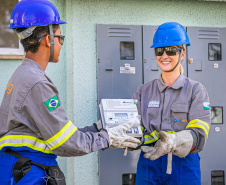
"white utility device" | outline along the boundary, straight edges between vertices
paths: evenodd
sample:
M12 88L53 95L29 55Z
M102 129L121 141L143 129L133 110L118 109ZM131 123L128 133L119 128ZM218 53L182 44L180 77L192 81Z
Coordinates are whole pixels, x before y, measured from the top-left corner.
M99 105L101 116L103 127L108 130L108 129L116 126L130 121L134 123L133 128L132 128L126 132L129 135L135 137L142 137L142 131L140 125L140 119L138 114L136 105L137 101L138 100L130 99L102 99L100 105Z

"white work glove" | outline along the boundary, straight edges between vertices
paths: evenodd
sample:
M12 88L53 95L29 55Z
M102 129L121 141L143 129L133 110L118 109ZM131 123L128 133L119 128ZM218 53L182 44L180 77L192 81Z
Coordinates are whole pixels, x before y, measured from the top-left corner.
M147 158L151 160L155 160L164 155L172 152L172 154L173 154L181 158L182 158L188 155L192 147L193 143L193 138L191 132L188 130L184 130L182 131L170 134L165 133L167 132L161 131L159 133L160 139L157 141L154 147L144 146L141 147L141 149L144 153L145 151L144 158Z
M110 142L110 147L113 148L124 148L128 147L132 148L136 148L140 142L140 140L130 136L126 134L126 131L132 128L133 124L133 122L126 122L128 123L121 124L115 127L109 129L108 131Z

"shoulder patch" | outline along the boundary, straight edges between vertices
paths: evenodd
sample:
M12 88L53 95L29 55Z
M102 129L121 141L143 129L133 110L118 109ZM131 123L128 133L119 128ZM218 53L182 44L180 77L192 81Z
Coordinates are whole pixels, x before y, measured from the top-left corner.
M44 102L46 106L49 110L50 112L54 110L60 106L61 105L59 100L56 95L55 96Z
M210 108L210 103L208 102L203 102L203 106L204 110L208 110L212 108Z

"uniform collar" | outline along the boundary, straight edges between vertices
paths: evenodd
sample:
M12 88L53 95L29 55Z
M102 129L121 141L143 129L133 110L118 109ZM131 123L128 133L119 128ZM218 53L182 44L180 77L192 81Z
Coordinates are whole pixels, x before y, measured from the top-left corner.
M180 75L176 81L171 87L170 85L170 88L177 89L178 89L184 86L184 84L185 80L184 82L185 76L182 74L180 74ZM161 91L159 92L162 92L169 86L163 82L162 77L161 75L157 81L159 90Z
M26 65L39 70L39 71L44 72L44 71L39 64L32 60L27 58L24 58L22 62L22 65Z

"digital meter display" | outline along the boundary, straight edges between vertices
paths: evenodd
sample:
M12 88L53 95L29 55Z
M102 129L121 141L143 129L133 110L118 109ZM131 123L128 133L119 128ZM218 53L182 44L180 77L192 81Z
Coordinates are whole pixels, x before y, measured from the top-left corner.
M113 114L117 117L128 117L128 114L126 113L115 113Z

